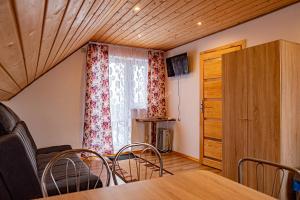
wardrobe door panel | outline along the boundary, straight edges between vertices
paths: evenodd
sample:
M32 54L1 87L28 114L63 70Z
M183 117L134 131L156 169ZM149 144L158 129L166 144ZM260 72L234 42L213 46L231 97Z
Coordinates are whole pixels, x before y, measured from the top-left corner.
M279 41L270 43L247 49L247 66L249 66L248 71L248 145L248 156L252 156L256 158L267 159L271 161L279 161L280 141L280 62Z
M252 157L276 162L280 162L280 59L279 42L277 41L247 49L247 57L246 64L248 67L248 141L248 157ZM255 188L257 183L256 182L255 166L250 166L249 164L250 169L248 169L248 185ZM265 179L265 183L272 182L272 178L274 178L272 170L265 169L266 173ZM271 184L267 184L265 188L266 192L270 193L272 189Z
M224 55L222 59L223 61L223 92L224 96L223 113L224 116L223 121L223 129L224 133L223 138L223 156L224 160L223 165L223 175L233 180L237 181L238 161L247 155L247 67L245 64L245 50Z
M286 41L281 41L281 52L282 50L281 61L282 64L281 69L281 90L282 88L281 97L281 135L285 137L281 137L281 163L291 166L296 167L300 166L300 122L300 92L299 88L300 82L300 44L298 44Z

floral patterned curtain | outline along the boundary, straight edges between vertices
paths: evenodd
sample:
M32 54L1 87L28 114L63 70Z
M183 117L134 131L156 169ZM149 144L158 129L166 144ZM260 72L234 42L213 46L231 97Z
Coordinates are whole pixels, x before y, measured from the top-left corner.
M109 83L109 71L108 50L108 46L104 45L96 44L89 44L87 51L86 83L85 108L84 124L83 143L83 148L90 149L96 151L101 154L111 154L113 151L112 137L111 118L110 112Z
M166 105L165 88L166 76L165 72L164 53L162 52L154 51L149 51L148 54L148 88L147 86L148 94L148 98L147 113L148 117L166 117Z

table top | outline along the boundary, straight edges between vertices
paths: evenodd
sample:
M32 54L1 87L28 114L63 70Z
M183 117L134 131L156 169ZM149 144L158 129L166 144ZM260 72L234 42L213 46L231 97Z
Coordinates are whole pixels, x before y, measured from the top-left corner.
M174 118L170 118L167 117L163 118L137 118L136 121L139 122L159 122L172 121L176 121L176 119Z
M202 170L194 170L192 171L180 173L173 176L168 176L161 178L115 186L86 191L58 196L49 197L48 200L71 200L69 199L84 200L88 199L95 200L157 200L161 199L166 200L170 200L174 199L179 200L229 200L227 199L236 200L256 200L261 199L268 200L275 199L271 197L232 181L214 173Z

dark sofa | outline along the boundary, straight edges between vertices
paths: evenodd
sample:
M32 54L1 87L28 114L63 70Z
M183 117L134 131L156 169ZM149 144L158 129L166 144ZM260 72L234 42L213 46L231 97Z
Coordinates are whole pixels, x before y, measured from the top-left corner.
M59 152L71 149L70 145L55 146L38 149L25 123L9 108L0 102L0 199L5 200L18 199L16 200L26 199L30 199L42 197L42 193L40 187L40 180L44 169L48 162ZM54 195L58 193L49 178L48 191L49 195ZM62 166L61 168L55 169L54 173L61 173L66 169ZM76 162L81 162L80 158L76 156L72 159ZM57 181L63 182L64 177L59 177L62 179ZM99 183L97 187L101 187L103 183Z

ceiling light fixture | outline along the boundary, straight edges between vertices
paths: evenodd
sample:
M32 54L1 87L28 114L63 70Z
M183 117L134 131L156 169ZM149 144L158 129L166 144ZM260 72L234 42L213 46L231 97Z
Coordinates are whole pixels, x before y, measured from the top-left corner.
M197 25L201 26L202 24L202 22L198 22Z
M141 38L143 36L140 34L138 34L138 38Z
M134 11L136 11L136 12L140 10L140 7L136 6L134 7Z

